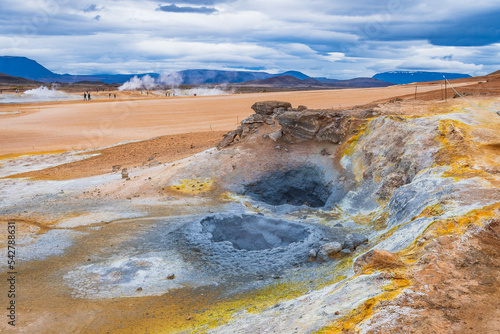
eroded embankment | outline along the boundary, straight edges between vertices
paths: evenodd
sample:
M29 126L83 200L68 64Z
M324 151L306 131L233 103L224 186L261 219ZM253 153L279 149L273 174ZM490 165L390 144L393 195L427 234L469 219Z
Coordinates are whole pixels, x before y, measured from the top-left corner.
M277 101L255 104L255 114L243 121L240 128L227 134L219 148L173 163L131 168L124 179L119 172L75 180L57 181L3 179L1 197L5 221L16 219L21 229L20 245L26 265L25 280L38 288L29 301L33 310L25 315L34 322L27 330L55 329L53 322L35 322L50 306L52 316L72 324L71 330L106 332L175 332L184 331L226 333L396 332L412 324L429 324L412 327L415 332L485 328L466 321L467 313L456 310L472 310L485 293L496 293L495 288L482 288L497 283L486 279L498 261L493 250L496 242L499 199L500 127L498 116L474 112L458 104L451 106L399 102L349 110L310 110ZM482 268L470 272L462 268L476 264ZM444 304L444 295L451 295L456 301ZM432 312L438 305L446 305L440 313ZM470 255L464 267L458 259ZM485 250L469 253L476 245ZM82 316L100 321L83 321ZM457 298L462 290L467 297Z

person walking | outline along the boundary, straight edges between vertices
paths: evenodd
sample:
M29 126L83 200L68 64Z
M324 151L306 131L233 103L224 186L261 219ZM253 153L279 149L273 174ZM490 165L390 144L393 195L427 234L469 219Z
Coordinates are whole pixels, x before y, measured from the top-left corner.
M91 98L91 94L92 93L88 92L88 99L90 102Z
M83 97L84 95L84 101L88 100L87 99L87 95L84 91Z

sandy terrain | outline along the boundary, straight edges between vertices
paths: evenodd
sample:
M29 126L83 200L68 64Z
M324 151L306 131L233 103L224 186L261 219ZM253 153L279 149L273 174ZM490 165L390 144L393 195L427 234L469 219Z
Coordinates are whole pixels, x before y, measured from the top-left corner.
M228 131L234 129L240 122L252 113L250 107L255 101L270 100L290 101L295 107L300 104L315 109L344 108L413 93L415 89L411 86L395 86L384 88L333 90L273 93L245 94L205 97L170 98L148 97L136 98L141 94L125 92L119 93L120 99L133 98L125 101L103 100L45 103L30 105L0 105L0 155L55 151L77 150L102 147L130 140L141 140L164 135L210 131ZM439 85L419 86L419 93L439 89Z

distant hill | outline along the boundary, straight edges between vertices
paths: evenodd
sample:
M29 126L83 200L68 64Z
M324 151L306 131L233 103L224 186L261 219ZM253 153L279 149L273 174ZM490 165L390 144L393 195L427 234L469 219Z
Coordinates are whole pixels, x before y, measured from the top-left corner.
M493 72L487 75L496 75L500 74L500 70Z
M308 76L303 73L302 73L298 71L289 71L279 74L275 75L278 76L286 76L286 75L294 77L302 80L306 79L310 79L311 77Z
M387 72L376 74L372 78L391 83L398 84L405 84L417 82L423 82L444 80L443 77L444 75L448 79L456 79L467 78L472 77L468 74L454 73L434 72L416 71L390 71L392 72Z
M13 76L2 73L0 73L0 85L36 85L43 84L40 82L23 78Z
M59 75L52 72L47 69L35 61L25 57L18 57L4 56L0 58L0 72L5 74L17 77L39 81L46 82L56 81Z
M178 72L178 73L182 79L182 84L188 85L203 84L233 83L254 80L269 78L274 75L268 73L262 72L231 71L214 70L196 69L190 70L185 70Z
M310 78L304 79L300 79L290 75L281 75L265 79L257 80L253 80L237 84L239 85L260 86L278 87L282 88L303 87L317 86L319 87L325 85L314 79Z
M394 84L389 82L388 82L377 79L364 77L360 77L358 78L351 79L347 80L337 81L332 82L332 85L339 86L343 86L351 88L361 88L384 87L391 86Z
M256 86L263 87L286 88L340 88L360 88L383 87L394 85L392 83L384 82L377 79L369 78L356 78L348 80L323 80L328 83L322 82L314 78L301 79L288 75L283 75L260 80L255 80L236 84L239 86Z

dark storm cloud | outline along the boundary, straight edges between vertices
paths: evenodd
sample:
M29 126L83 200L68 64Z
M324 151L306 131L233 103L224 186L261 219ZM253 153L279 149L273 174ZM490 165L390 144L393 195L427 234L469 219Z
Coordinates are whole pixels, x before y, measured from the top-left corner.
M429 40L433 45L454 46L484 46L500 42L500 10L467 17L445 24L438 24L435 31L432 32L429 36Z
M184 4L200 6L212 6L216 4L224 3L233 1L235 0L181 0L176 3L185 5ZM159 2L166 3L171 3L171 1L161 1Z
M82 11L86 13L98 11L102 10L102 9L100 6L99 8L97 4L92 4L90 5Z
M155 10L160 11L176 13L192 13L209 14L213 14L217 12L218 12L218 10L214 8L210 7L196 7L184 6L180 7L174 4L169 5L160 6Z

